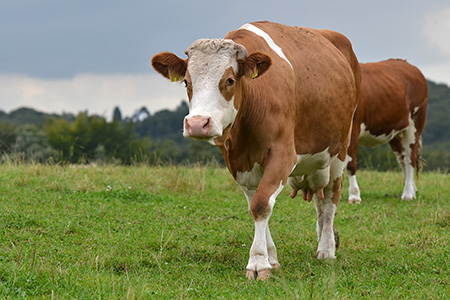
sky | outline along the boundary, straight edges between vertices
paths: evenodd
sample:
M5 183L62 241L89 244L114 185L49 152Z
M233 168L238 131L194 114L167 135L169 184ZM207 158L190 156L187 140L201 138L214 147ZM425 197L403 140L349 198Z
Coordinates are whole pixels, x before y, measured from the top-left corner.
M181 1L143 0L118 1L114 0L70 0L66 1L46 0L0 0L0 110L8 112L24 106L48 113L76 113L86 111L110 118L115 107L119 107L123 116L129 116L144 105L152 113L165 109L175 109L186 96L183 84L172 83L156 73L150 66L151 57L158 52L170 51L185 59L184 51L191 43L200 38L221 38L229 31L234 30L246 23L262 20L267 20L289 25L339 31L348 37L360 62L372 62L393 58L402 58L419 67L427 79L450 85L450 2L446 0L340 0L283 0L267 1L230 0L224 1L200 0Z

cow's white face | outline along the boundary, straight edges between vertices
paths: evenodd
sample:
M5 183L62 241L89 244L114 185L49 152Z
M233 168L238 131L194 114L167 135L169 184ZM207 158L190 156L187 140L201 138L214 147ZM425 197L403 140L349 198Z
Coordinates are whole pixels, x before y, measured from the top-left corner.
M236 82L236 75L238 71L237 50L236 45L233 41L216 39L212 40L203 39L195 42L188 48L187 53L189 58L186 73L184 79L189 99L189 106L190 110L184 121L184 136L199 139L206 139L211 141L215 138L222 136L224 129L233 124L237 114L237 110L234 104L234 94Z
M151 62L155 70L172 81L184 81L189 99L190 113L184 118L184 136L202 140L207 140L214 144L214 139L222 136L225 129L233 124L237 114L238 106L235 102L235 93L239 93L239 88L243 78L250 80L257 78L268 70L271 65L271 58L264 53L256 52L248 55L246 48L242 45L227 39L202 39L193 43L186 51L188 59L184 60L169 52L164 52L154 55Z

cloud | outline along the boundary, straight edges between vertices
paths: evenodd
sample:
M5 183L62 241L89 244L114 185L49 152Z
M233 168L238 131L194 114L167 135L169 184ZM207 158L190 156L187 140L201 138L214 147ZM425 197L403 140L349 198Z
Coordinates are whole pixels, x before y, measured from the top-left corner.
M90 113L99 114L109 118L112 114L114 107L118 106L124 116L129 116L136 110L145 105L151 113L167 108L172 109L178 106L186 96L183 85L170 82L158 74L109 74L105 75L95 74L82 74L69 79L42 79L24 76L0 74L0 109L8 112L21 107L30 107L42 111L56 113L75 113L86 110Z
M427 13L424 19L423 30L422 34L429 46L433 48L441 54L448 56L450 55L450 7L446 7L448 8L441 9Z
M449 7L441 8L437 10L434 10L425 14L423 24L421 35L425 42L426 51L429 56L429 62L421 67L421 68L427 78L440 82L450 83L450 5Z

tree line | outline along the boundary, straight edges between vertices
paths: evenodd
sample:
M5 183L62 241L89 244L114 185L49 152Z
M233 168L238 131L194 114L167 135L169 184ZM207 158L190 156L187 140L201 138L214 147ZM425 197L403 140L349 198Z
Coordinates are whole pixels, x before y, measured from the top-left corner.
M150 164L163 163L183 164L196 163L213 163L223 164L223 159L218 148L205 143L186 139L182 136L183 117L188 114L188 105L183 100L175 110L162 110L151 115L146 108L141 108L133 117L123 118L119 108L115 108L110 122L105 117L81 112L76 115L70 114L48 114L28 108L20 108L8 114L0 110L0 160L12 159L23 161L65 163L113 163L128 164L145 162ZM428 81L429 91L428 118L423 135L423 145L422 156L425 163L425 170L440 170L448 172L450 168L450 101L450 87ZM361 146L358 156L359 168L375 168L381 170L397 169L396 157L391 153L388 145L372 149Z
M58 115L39 112L29 108L21 108L8 114L0 111L0 151L1 161L11 159L44 163L50 161L57 163L109 163L130 164L139 162L152 163L171 163L175 164L204 163L214 162L223 163L220 151L209 144L196 142L182 137L183 118L188 112L188 106L184 101L174 110L162 110L143 119L133 117L122 119L120 109L115 107L111 122L102 116L90 115L86 112L81 112L77 115L69 114ZM148 110L142 108L139 112Z

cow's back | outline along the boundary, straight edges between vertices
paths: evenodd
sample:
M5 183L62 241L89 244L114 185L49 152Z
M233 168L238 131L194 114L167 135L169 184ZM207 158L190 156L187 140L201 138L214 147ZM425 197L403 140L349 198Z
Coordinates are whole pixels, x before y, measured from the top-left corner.
M403 60L397 59L391 59L389 60L373 63L360 64L362 76L361 93L360 103L355 114L355 123L358 124L364 123L365 127L374 135L378 135L395 130L400 130L408 125L410 114L427 103L427 84L425 78L419 69Z

